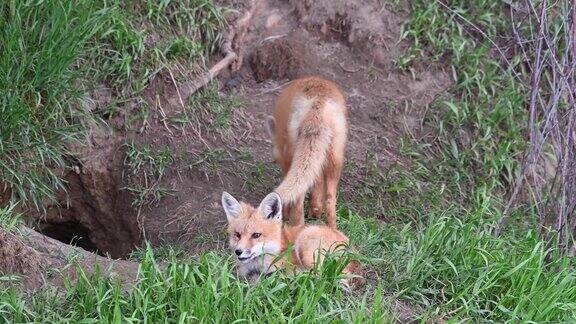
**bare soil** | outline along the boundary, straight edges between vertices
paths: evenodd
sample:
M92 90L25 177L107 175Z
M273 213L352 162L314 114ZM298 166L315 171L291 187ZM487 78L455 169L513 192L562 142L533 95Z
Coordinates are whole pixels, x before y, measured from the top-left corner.
M47 284L59 286L63 285L63 276L73 281L78 277L77 267L81 268L85 273L90 274L98 269L103 273L119 279L122 283L129 284L135 280L138 269L138 264L122 260L112 260L60 242L24 227L19 229L17 233L9 233L0 228L0 273L18 276L22 280L15 280L14 283L27 290L35 290ZM124 289L129 289L128 285Z
M110 122L111 128L93 127L89 146L74 148L79 154L76 168L67 174L70 196L61 195L59 205L49 206L46 218L31 217L39 231L64 241L78 235L83 237L78 244L90 250L116 257L124 257L145 238L155 244L180 244L194 255L209 249L219 249L225 246L225 219L220 206L221 191L225 190L246 201L256 203L281 181L279 170L271 161L271 144L264 127L265 117L271 114L279 91L293 78L308 75L320 75L333 80L341 86L347 98L350 120L350 132L345 170L340 187L340 202L359 202L358 189L362 188L367 156L374 156L377 167L384 171L392 165L410 168L410 161L403 161L399 153L399 143L402 138L419 139L429 134L423 122L433 100L451 85L450 74L438 67L421 66L410 74L395 69L393 62L408 46L400 40L401 25L408 17L408 8L383 5L379 0L366 0L360 5L343 0L296 1L262 0L245 39L244 55L246 59L241 70L233 74L227 73L220 78L221 94L239 99L242 107L232 110L227 127L213 127L208 117L203 115L189 123L177 124L171 121L183 114L183 106L168 104L175 101L174 80L168 72L163 72L149 85L144 94L145 102L150 109L150 117L134 126L124 123L133 116L141 102L129 102L118 108L123 113ZM154 203L140 208L131 207L134 196L126 189L142 182L142 178L129 175L131 171L125 164L126 142L149 146L156 152L168 147L175 158L157 185L169 189L169 195ZM47 265L37 261L36 253L14 245L11 249L24 249L23 263L6 266L21 269L41 269ZM105 89L94 95L95 103L111 99ZM248 6L245 2L235 2L234 6L241 11ZM385 214L366 215L385 219Z
M256 81L261 82L268 80L273 80L292 79L298 75L303 64L302 55L302 48L296 42L281 38L262 43L259 47L255 48L251 54L249 62Z
M161 123L152 125L138 138L144 143L153 143L156 147L169 146L181 155L163 181L174 190L173 195L162 199L158 205L142 211L147 237L157 243L163 242L185 244L192 253L222 246L226 241L224 236L225 222L219 202L222 190L226 190L251 203L256 203L281 181L278 169L271 161L271 144L264 127L265 118L272 113L274 102L280 90L293 78L308 75L321 75L337 82L347 95L350 120L350 136L347 152L347 166L341 185L341 201L352 200L355 192L362 184L362 171L368 153L376 155L379 168L385 169L394 163L408 166L409 162L401 160L398 150L400 138L419 138L428 134L422 123L430 102L450 86L450 78L446 72L431 67L416 71L413 75L399 71L391 64L407 45L399 43L401 22L406 19L407 11L393 11L379 7L379 1L367 1L367 7L352 5L347 1L283 1L263 0L246 37L245 54L250 60L238 73L222 77L223 93L242 99L242 107L233 112L230 129L213 130L200 123L193 131L171 132ZM213 165L197 164L198 157L219 150L224 156ZM349 29L345 38L331 36L334 28L329 26L339 19Z

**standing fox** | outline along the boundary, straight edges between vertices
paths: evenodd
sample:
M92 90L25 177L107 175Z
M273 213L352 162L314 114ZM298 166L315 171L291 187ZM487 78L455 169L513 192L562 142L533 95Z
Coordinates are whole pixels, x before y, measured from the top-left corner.
M347 134L347 114L344 96L336 84L320 77L307 77L294 81L282 92L277 101L274 117L268 119L268 129L273 139L273 157L280 166L285 177L275 191L281 198L285 206L285 214L295 226L304 225L304 199L308 190L312 187L310 202L310 215L317 218L321 216L324 206L326 210L326 219L328 227L336 229L336 194L343 164Z
M349 241L347 236L338 230L326 226L312 225L306 226L302 225L291 227L282 224L282 202L280 196L276 193L271 193L264 198L257 209L246 203L239 202L227 192L222 193L222 205L228 220L229 243L239 262L239 274L248 279L258 278L262 274L266 274L274 271L278 268L283 268L289 263L293 264L302 269L311 269L315 264L316 259L322 262L322 254L318 255L319 252L341 250ZM285 252L290 243L294 245L291 260L279 260L274 264L275 259L281 254ZM349 273L355 270L358 265L354 261L344 269L344 273Z

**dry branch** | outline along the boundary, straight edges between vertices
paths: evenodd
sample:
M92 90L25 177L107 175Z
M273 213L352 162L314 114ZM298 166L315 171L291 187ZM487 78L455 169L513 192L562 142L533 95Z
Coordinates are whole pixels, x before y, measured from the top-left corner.
M225 69L230 67L232 71L237 71L242 66L242 47L244 39L253 16L259 5L259 0L252 0L250 7L243 16L239 18L230 30L221 47L221 52L226 56L214 65L205 73L196 78L185 83L177 89L179 97L177 98L180 103L184 102L195 92L209 83ZM179 104L173 100L169 103L173 105Z
M540 233L546 232L548 238L557 236L560 250L574 252L573 240L576 229L576 111L576 0L562 0L551 6L544 0L536 7L532 1L526 0L525 4L528 11L515 13L514 7L511 13L514 36L522 54L530 77L530 96L528 100L528 141L519 175L516 180L512 194L506 206L503 217L496 232L497 235L504 225L513 207L517 205L518 196L522 191L530 193L538 216ZM553 165L553 174L546 174L546 166ZM514 18L523 16L524 20L516 22Z

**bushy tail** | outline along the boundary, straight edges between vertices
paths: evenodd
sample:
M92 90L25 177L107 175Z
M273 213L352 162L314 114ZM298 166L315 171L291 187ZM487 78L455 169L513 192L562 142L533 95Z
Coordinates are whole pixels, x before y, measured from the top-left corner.
M305 195L307 191L315 182L321 174L325 163L328 150L331 144L333 134L331 129L321 123L307 122L300 125L293 158L290 168L282 182L275 191L279 194L284 204L292 204Z

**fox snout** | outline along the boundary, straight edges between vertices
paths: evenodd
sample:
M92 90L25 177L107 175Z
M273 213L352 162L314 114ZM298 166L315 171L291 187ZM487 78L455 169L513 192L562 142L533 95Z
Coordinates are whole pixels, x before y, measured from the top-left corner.
M240 249L236 248L235 250L234 248L234 252L238 259L238 260L242 262L250 259L254 256L251 250L249 249Z

